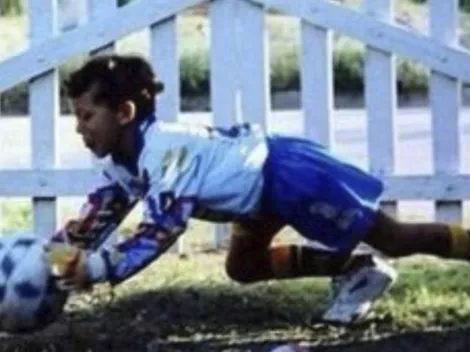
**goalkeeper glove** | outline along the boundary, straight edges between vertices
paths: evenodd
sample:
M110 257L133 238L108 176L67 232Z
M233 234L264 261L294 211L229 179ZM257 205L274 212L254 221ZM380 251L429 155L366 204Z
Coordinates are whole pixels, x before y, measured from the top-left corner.
M58 288L65 291L81 291L91 289L91 282L88 276L87 270L86 255L85 251L76 246L65 243L53 242L45 246L46 258L51 271L52 276L56 278Z

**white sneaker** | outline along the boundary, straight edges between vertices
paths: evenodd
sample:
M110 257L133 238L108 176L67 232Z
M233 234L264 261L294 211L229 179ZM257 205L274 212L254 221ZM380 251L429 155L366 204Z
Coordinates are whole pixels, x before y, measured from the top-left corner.
M333 278L332 283L333 295L333 302L322 317L324 321L332 323L339 323L348 324L357 322L363 319L369 311L373 302L391 287L396 280L397 276L396 270L385 261L379 257L373 256L370 264L357 269L353 272Z

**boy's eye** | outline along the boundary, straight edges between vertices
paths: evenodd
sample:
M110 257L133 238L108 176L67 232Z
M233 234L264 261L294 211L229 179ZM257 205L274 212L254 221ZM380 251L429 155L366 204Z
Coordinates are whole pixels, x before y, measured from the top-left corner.
M93 114L91 113L84 113L82 116L82 120L85 122L89 121L92 118Z

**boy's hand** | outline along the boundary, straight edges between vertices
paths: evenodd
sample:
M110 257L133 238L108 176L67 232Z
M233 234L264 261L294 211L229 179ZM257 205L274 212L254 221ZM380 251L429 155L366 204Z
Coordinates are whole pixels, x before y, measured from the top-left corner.
M87 232L83 229L87 226L82 220L69 220L65 226L62 233L66 241L71 244L77 246L81 248L87 248L92 242L94 238L93 232L89 228ZM99 224L94 225L98 226Z
M87 275L86 264L86 256L85 251L76 246L65 243L51 242L45 248L47 261L51 270L52 275L57 279L57 285L59 289L66 291L81 291L90 289L91 285Z

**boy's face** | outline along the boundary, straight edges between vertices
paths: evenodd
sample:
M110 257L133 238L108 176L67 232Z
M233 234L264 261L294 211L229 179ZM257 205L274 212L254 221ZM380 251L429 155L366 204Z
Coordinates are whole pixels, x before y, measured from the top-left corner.
M78 97L71 100L77 123L76 128L76 132L81 135L85 146L94 154L99 158L103 158L109 154L115 152L118 147L118 142L120 138L122 128L118 116L119 112L113 111L104 104L96 104L94 97L96 90L96 85Z

